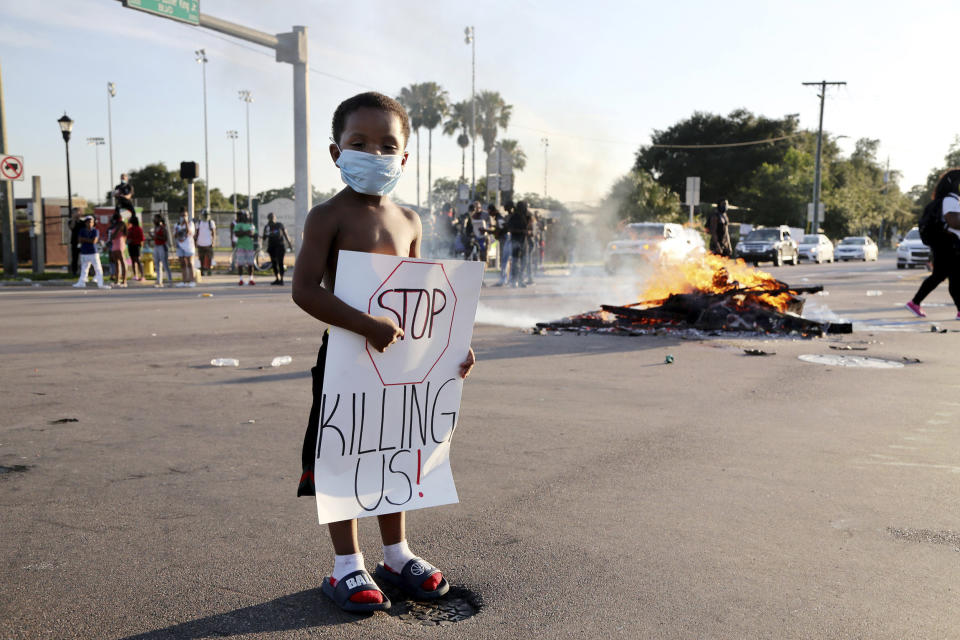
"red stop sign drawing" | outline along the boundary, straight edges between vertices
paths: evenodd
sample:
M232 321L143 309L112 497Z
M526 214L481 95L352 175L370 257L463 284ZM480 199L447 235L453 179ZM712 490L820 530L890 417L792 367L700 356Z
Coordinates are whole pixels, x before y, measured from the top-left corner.
M375 291L368 301L368 311L371 315L391 317L404 332L404 336L382 353L366 345L366 350L381 381L385 386L423 383L449 346L457 300L457 296L441 263L403 260Z

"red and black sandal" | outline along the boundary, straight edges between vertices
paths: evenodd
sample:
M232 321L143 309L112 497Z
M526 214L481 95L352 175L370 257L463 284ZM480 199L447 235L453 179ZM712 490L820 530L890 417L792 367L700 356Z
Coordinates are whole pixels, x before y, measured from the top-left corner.
M375 570L376 577L418 599L429 600L440 598L448 592L450 587L446 579L442 577L435 589L425 590L421 586L432 576L441 572L421 558L417 557L408 561L399 573L387 567L382 563L378 563Z
M348 574L338 581L333 581L331 576L325 577L322 584L322 592L343 610L352 613L371 613L377 611L387 611L391 606L391 602L378 586L366 570L361 569ZM382 596L382 602L356 602L351 600L351 596L364 591L376 591Z

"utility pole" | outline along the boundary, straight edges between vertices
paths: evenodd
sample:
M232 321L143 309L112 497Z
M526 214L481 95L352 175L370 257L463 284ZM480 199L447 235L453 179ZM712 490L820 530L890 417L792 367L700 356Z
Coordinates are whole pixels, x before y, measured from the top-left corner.
M238 132L235 130L227 130L227 137L231 140L232 152L233 185L233 210L235 215L237 211L237 201L236 178L236 157L235 142L238 136Z
M547 188L548 166L548 152L549 142L548 138L544 137L545 138L541 138L541 142L544 146L544 199L547 200Z
M204 138L205 180L205 208L208 213L210 212L210 192L209 169L208 140L207 102L206 79L206 67L208 60L205 53L205 49L195 50L196 60L202 67L203 89Z
M811 233L816 234L819 230L819 207L821 187L821 159L822 147L824 107L826 91L827 86L837 86L846 85L846 82L840 81L830 82L826 81L808 82L801 83L805 86L820 86L820 108L815 167L815 171L813 193L813 219Z
M114 172L112 136L112 119L111 106L112 98L116 96L117 89L116 84L108 81L107 86L108 93L107 97L108 101L108 130L109 152L110 175L108 181L108 187L110 182L118 178ZM111 188L108 202L113 205L113 191Z
M471 202L476 199L476 170L475 172L476 158L475 148L476 126L475 81L475 29L472 25L465 28L465 43L471 45L472 51L471 104L471 143L472 165Z
M1 180L0 185L0 191L2 191L4 201L0 217L2 217L2 228L0 228L3 238L2 257L3 261L4 275L8 277L16 275L18 265L15 241L15 218L13 182L8 180ZM2 70L0 70L0 155L8 152L2 84Z
M246 104L246 135L247 157L247 179L248 177L247 192L248 198L246 208L252 214L251 172L250 135L250 105L253 101L251 90L239 90L239 99Z
M96 170L97 198L96 202L99 203L102 196L100 189L101 183L100 184L99 165L99 147L105 144L103 137L88 137L87 142L88 146L93 145L95 148Z

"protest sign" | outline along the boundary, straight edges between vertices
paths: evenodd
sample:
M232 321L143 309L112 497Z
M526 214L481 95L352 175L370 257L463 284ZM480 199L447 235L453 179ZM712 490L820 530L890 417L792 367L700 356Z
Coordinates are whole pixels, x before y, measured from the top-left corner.
M483 274L482 262L416 259L340 250L334 294L350 306L370 314L394 319L405 335L382 353L369 346L361 335L333 326L329 334L316 447L315 478L319 522L324 523L448 504L458 501L449 462L450 442L458 422L463 381L457 372L469 349Z

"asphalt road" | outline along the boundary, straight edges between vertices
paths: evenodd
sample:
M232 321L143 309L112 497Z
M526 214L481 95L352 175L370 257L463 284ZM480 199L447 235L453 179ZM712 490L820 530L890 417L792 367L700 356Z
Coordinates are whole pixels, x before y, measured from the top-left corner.
M928 299L928 320L916 320L902 308L925 273L897 270L887 255L878 263L783 267L772 273L794 284L825 284L828 295L809 296L808 312L854 320L856 333L817 340L533 335L514 327L478 323L474 344L479 362L465 389L452 462L461 503L409 514L410 546L486 603L478 615L446 627L423 627L384 613L364 618L338 612L319 592L319 577L330 569L332 549L310 499L295 499L300 447L310 400L309 377L322 327L299 311L278 287L240 288L224 277L197 289L82 291L61 287L0 287L0 390L0 638L521 638L950 638L960 629L958 477L960 470L960 387L955 366L960 337L945 285ZM588 271L552 274L530 289L484 289L480 318L514 325L624 300L633 283ZM804 363L803 354L861 355L907 364L892 370ZM361 520L361 538L370 568L381 556L375 523ZM218 356L239 358L236 369L208 366ZM273 370L268 363L276 355L292 355L293 364ZM767 357L746 356L744 347L775 352Z

